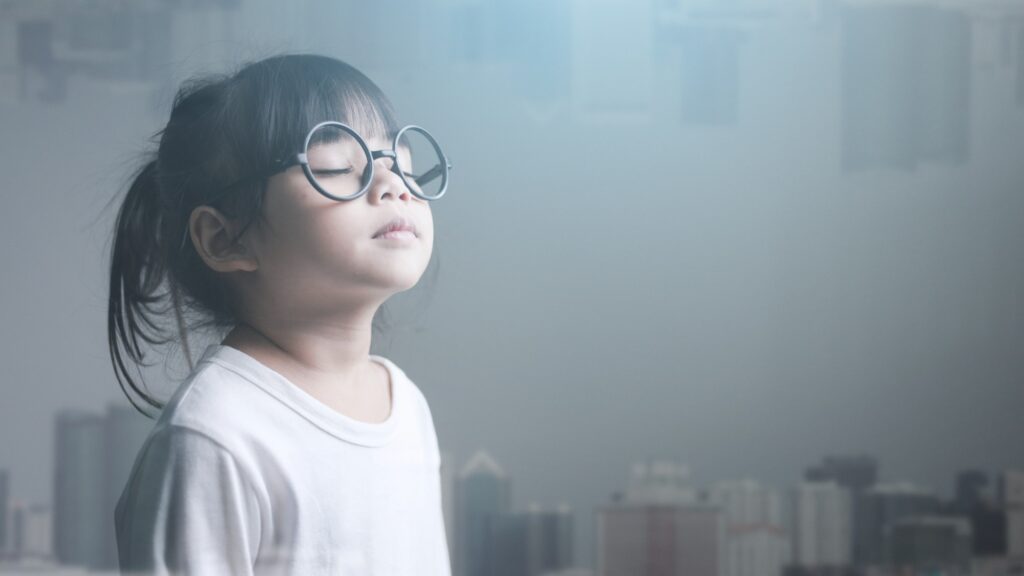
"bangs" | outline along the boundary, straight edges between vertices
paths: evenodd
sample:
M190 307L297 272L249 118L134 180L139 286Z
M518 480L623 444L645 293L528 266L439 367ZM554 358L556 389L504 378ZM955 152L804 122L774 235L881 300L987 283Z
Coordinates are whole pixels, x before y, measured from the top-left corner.
M242 169L251 171L265 169L277 160L299 152L310 129L322 121L339 121L351 127L366 140L379 139L389 142L399 130L392 105L380 88L361 72L343 61L318 55L284 55L271 58L245 68L240 73L236 87L243 105L236 108L237 120L249 128L235 132L245 136L232 147L243 153L240 164L250 164Z

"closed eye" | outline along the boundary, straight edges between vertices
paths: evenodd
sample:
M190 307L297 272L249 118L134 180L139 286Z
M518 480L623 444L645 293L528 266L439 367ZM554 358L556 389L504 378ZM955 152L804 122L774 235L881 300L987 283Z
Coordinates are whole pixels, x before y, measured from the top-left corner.
M353 169L351 167L342 169L318 170L313 170L313 173L317 175L328 175L326 176L335 175L341 175L351 173Z

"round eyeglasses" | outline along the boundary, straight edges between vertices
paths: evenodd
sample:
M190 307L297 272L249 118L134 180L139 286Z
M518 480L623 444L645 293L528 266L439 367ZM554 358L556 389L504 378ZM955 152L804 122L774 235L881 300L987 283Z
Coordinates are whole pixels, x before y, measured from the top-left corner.
M270 170L262 174L243 178L227 186L213 198L207 198L206 203L213 203L224 193L245 183L271 177L297 164L301 166L308 181L320 194L337 201L353 200L367 193L374 176L374 160L381 158L392 158L390 171L398 175L413 195L423 200L432 201L441 198L447 191L449 172L453 167L432 135L421 127L414 125L403 126L394 136L391 149L370 150L364 139L351 127L341 122L325 121L314 126L306 136L302 151L276 162ZM179 250L183 248L188 237L189 229L187 223Z

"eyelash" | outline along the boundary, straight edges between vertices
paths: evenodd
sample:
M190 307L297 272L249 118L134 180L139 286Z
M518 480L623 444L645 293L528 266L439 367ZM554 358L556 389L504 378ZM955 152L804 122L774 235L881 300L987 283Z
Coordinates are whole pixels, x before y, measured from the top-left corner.
M327 170L315 170L313 174L322 175L332 175L347 174L352 172L352 168L345 168L347 169ZM416 177L413 173L402 172L406 177L416 182Z
M347 174L351 172L353 168L345 168L347 169L327 170L315 170L313 174L324 175L330 175Z

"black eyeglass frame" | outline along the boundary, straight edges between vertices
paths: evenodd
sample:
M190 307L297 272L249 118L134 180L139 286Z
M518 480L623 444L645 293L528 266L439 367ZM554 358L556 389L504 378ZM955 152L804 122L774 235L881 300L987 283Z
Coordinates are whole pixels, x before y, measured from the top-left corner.
M296 164L300 165L309 183L324 196L337 201L345 201L355 199L366 193L373 179L374 173L374 161L384 156L393 160L390 170L399 176L409 191L419 198L428 201L440 199L447 191L449 173L453 166L434 137L422 127L410 124L403 127L394 135L391 148L371 151L365 141L352 127L337 121L324 121L312 127L307 134L303 146L303 151L276 162L270 170L259 175L244 177L226 186L217 194L205 201L210 205L224 196L229 191L249 182L264 180L288 169ZM368 159L368 170L364 170L360 191L347 196L334 195L320 186L312 172L308 159L309 144L316 131L325 126L335 126L349 133L359 145ZM442 182L440 190L435 196L426 196L412 186L401 168L396 151L400 138L409 130L420 132L430 143L442 162L416 178L432 180L441 171ZM187 221L179 250L183 249L189 234L189 226Z

